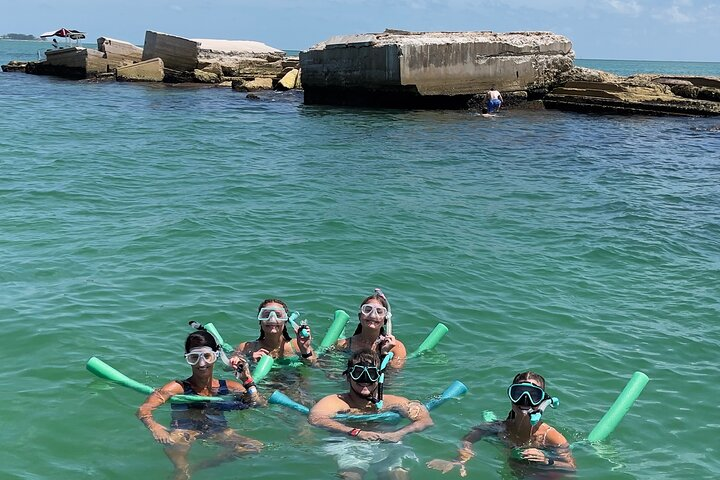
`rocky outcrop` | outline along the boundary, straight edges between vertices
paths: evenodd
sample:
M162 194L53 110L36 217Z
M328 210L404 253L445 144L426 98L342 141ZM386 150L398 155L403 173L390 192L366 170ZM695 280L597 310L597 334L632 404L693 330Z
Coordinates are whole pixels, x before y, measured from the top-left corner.
M10 61L9 63L1 66L2 72L26 72L26 67L28 62L18 61Z
M372 105L386 107L451 107L464 108L473 95L487 90L493 85L504 92L543 88L548 88L556 83L559 75L572 68L574 56L571 43L566 37L546 32L442 32L416 33L387 30L383 33L334 37L300 54L305 103Z
M594 70L576 68L564 75L559 85L542 99L546 108L583 112L625 114L676 115L720 115L720 80L709 77L670 77L644 74L627 77L621 77Z

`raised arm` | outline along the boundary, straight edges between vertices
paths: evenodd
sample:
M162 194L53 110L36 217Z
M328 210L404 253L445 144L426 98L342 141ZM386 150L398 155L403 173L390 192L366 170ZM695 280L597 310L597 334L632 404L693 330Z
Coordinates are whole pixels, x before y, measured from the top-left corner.
M137 410L136 415L140 420L150 431L156 441L163 444L173 444L168 429L153 419L153 411L160 406L165 403L174 395L183 393L183 387L177 382L173 381L168 383L148 396L146 400Z

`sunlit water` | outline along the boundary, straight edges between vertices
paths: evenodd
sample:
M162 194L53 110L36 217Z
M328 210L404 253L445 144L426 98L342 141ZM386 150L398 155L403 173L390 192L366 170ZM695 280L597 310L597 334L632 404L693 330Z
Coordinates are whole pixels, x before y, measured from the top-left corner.
M460 437L489 409L501 416L509 409L505 389L515 373L529 368L546 375L549 391L563 402L545 418L575 442L579 479L718 478L716 405L720 392L717 364L720 341L720 119L622 117L508 110L492 120L461 111L390 111L305 107L298 93L263 94L258 102L228 89L69 81L10 73L0 75L0 260L1 264L0 315L5 341L0 384L6 398L2 434L4 479L95 478L115 479L168 478L171 463L133 414L143 396L92 377L83 365L94 354L135 379L154 386L190 373L181 353L189 319L214 323L232 344L256 335L255 308L262 298L277 295L310 320L318 343L337 307L354 314L362 298L380 285L393 303L395 334L413 350L439 321L451 329L436 350L414 361L389 381L386 391L426 400L457 378L469 386L469 394L434 411L435 428L406 437L421 462L410 466L413 479L458 478L425 469L425 460L453 457ZM196 474L193 478L333 478L335 460L320 453L327 433L308 426L300 414L277 407L229 413L232 427L267 444L263 453ZM581 443L636 370L649 374L650 384L614 434L597 448ZM327 371L305 369L280 379L315 399L344 389L339 358ZM472 478L515 478L507 463L507 452L493 443L480 442L468 467ZM214 446L197 444L190 456L195 461L212 456ZM0 41L3 63L19 55ZM156 416L167 423L167 408Z

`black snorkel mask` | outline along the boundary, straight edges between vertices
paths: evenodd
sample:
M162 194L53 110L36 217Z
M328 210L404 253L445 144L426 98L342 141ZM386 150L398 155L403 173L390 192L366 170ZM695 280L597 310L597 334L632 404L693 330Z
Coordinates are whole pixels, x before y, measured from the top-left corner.
M361 363L355 364L342 373L347 375L354 381L359 384L369 385L377 383L377 386L374 392L368 395L363 395L356 392L359 396L375 403L376 409L381 409L383 405L383 388L385 376L385 370L390 360L393 356L393 352L389 352L383 359L379 368L373 364Z
M519 383L511 385L508 389L508 395L513 404L523 407L528 407L532 409L529 414L531 426L533 426L540 422L543 413L548 406L556 407L559 403L559 399L555 397L551 397L540 387L531 383Z

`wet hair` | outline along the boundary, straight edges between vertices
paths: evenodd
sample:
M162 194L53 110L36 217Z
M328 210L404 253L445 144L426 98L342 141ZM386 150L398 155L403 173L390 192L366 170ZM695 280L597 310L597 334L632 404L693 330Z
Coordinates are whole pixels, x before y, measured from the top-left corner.
M343 375L347 375L350 370L354 365L359 364L371 364L379 368L381 363L379 355L375 352L370 350L362 350L353 354L348 360L346 369L343 373Z
M534 372L530 371L526 371L518 374L515 376L512 382L513 384L520 383L527 383L531 380L538 384L545 391L545 379L540 375Z
M365 298L360 304L360 308L369 301L373 299L379 301L389 312L389 305L385 297L377 293L375 293ZM359 323L353 335L353 336L358 334L362 332L362 325L363 324ZM385 330L383 325L380 330L380 334L383 335L385 334ZM358 321L360 318L361 313L358 312ZM384 320L385 324L387 321L387 315Z
M206 346L211 348L212 350L217 351L219 347L213 335L203 329L190 333L186 339L185 344L185 353L189 353L191 349L204 347Z
M544 377L534 372L530 371L526 371L516 375L513 379L512 384L523 383L529 383L530 379L540 386L544 391L546 385ZM515 418L515 412L511 409L508 415L507 419L509 420Z
M276 303L281 305L289 317L289 308L285 302L279 299L270 298L262 301L258 308L258 315L263 307L264 307L271 303ZM283 337L286 341L290 341L291 338L287 330L287 323L283 328ZM261 326L259 336L257 340L260 341L265 338L265 333Z

